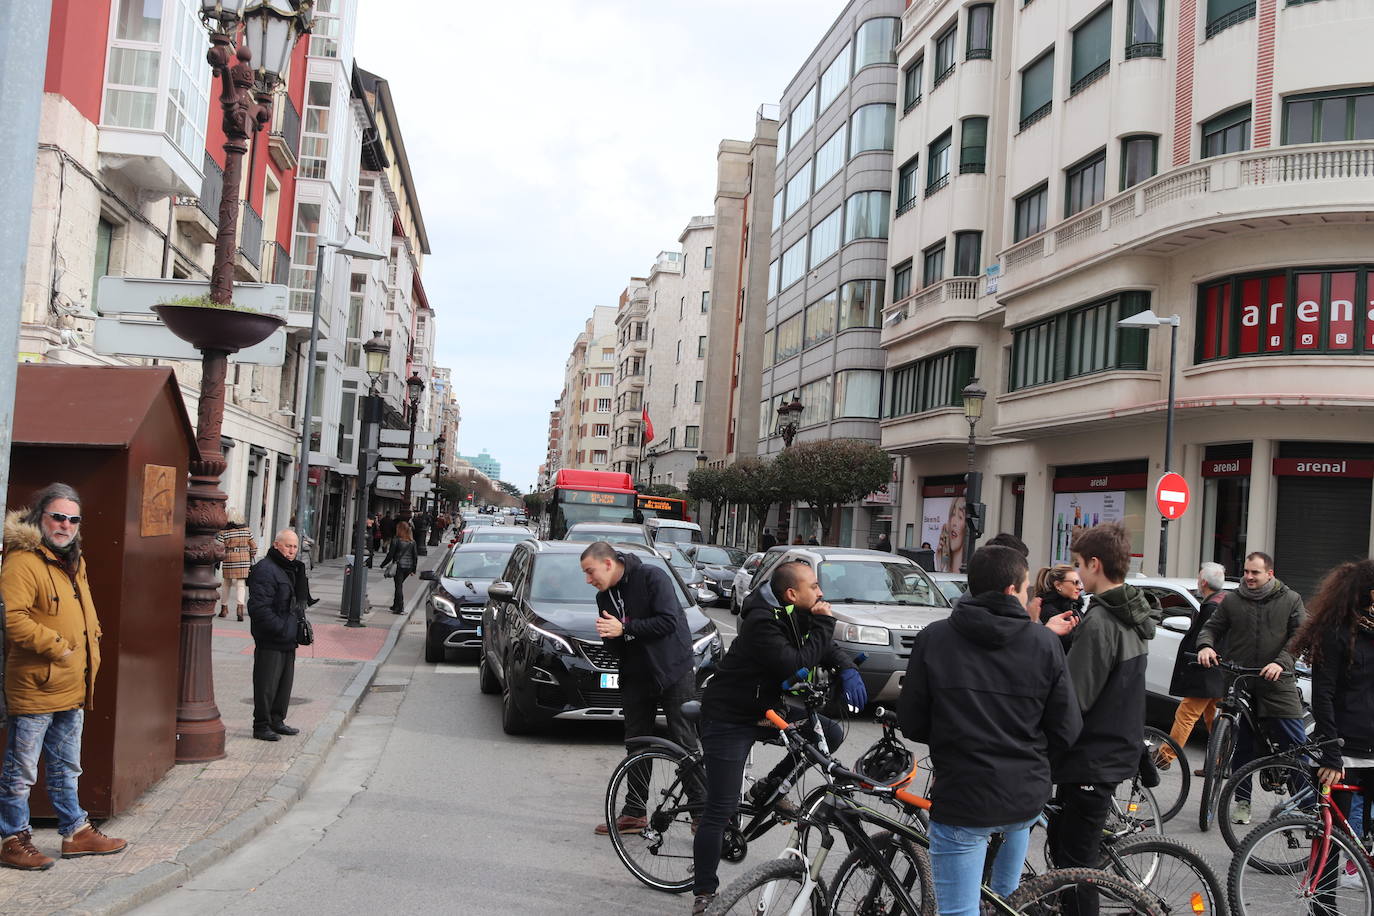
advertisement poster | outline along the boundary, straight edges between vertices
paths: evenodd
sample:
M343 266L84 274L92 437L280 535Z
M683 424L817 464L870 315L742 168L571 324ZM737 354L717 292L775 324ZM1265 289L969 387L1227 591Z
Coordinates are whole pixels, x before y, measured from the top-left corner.
M965 541L965 498L961 496L925 497L923 501L920 547L935 550L935 571L943 572L956 571L962 566Z
M1071 563L1070 544L1079 531L1104 522L1122 522L1131 536L1133 561L1131 570L1138 571L1138 559L1143 551L1146 493L1140 490L1055 493L1052 517L1053 532L1051 564Z

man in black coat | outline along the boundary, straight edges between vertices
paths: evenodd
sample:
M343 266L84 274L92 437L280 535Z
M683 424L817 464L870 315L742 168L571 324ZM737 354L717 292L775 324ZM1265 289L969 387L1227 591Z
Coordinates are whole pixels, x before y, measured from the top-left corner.
M296 559L300 545L296 533L288 528L278 533L266 556L251 568L248 578L250 630L255 643L252 681L254 706L253 737L260 740L277 741L280 735L297 735L299 730L284 723L293 682L299 622L309 598L304 565Z
M693 658L690 633L678 592L665 568L644 564L637 555L617 552L609 543L600 540L588 546L579 559L588 583L596 587L599 615L595 625L608 650L619 658L619 684L623 707L625 739L628 751L634 738L653 735L657 711L662 706L671 740L692 752L698 748L695 726L682 715L681 705L695 697ZM629 803L617 818L613 829L629 833L640 831L647 825L643 791L634 791L641 783L632 779ZM608 834L612 826L604 823L594 828L597 834Z
M1018 885L1031 827L1052 793L1050 755L1063 752L1077 740L1083 721L1056 634L1032 621L1027 614L1028 568L1025 557L1010 547L986 546L972 553L968 566L969 592L957 601L949 618L928 626L916 636L898 704L899 721L906 737L929 745L935 771L941 774L932 787L930 850L937 895L943 912L976 911L988 842L993 832L1005 835L989 879L992 889L1005 897Z
M1204 718L1208 733L1212 729L1219 700L1226 693L1223 672L1217 668L1208 669L1196 664L1197 640L1201 631L1224 598L1225 569L1220 563L1208 562L1201 565L1196 583L1203 600L1178 648L1169 690L1170 694L1180 698L1170 735L1181 746L1185 746L1199 718ZM1155 763L1161 769L1168 769L1172 765L1173 751L1168 745L1162 745L1157 752ZM1203 776L1203 770L1197 769L1194 775Z

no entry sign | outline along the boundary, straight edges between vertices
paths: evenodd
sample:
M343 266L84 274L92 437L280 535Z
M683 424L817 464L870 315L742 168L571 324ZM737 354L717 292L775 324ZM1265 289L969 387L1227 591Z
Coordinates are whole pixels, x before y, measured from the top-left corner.
M1164 518L1171 520L1181 517L1189 506L1190 492L1186 480L1179 474L1171 472L1160 477L1155 489L1155 499L1158 510Z

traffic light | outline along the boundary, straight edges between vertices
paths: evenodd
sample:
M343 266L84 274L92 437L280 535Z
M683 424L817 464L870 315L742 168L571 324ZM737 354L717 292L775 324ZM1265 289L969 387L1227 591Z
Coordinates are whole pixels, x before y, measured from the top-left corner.
M980 502L966 503L966 521L972 540L976 541L982 537L985 529L986 511L986 505Z

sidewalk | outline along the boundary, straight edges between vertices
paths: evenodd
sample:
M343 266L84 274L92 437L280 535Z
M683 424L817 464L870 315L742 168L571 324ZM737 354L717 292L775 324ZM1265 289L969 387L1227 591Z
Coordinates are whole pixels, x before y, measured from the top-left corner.
M426 591L416 576L406 582L407 614L389 613L394 583L377 568L368 571L368 598L372 611L363 628L345 628L338 613L344 573L342 559L318 563L311 573L312 594L321 601L308 613L317 634L314 645L298 649L289 720L302 734L271 743L251 738L253 646L248 621L214 618L213 647L215 698L226 729L226 758L211 763L176 765L126 812L100 825L107 834L128 839L130 848L118 855L62 860L44 873L0 869L0 912L35 914L112 914L125 912L185 882L241 846L282 816L304 793ZM37 820L34 841L39 849L55 857L61 842L52 820ZM447 547L430 547L428 556L419 558L421 571L436 565Z

